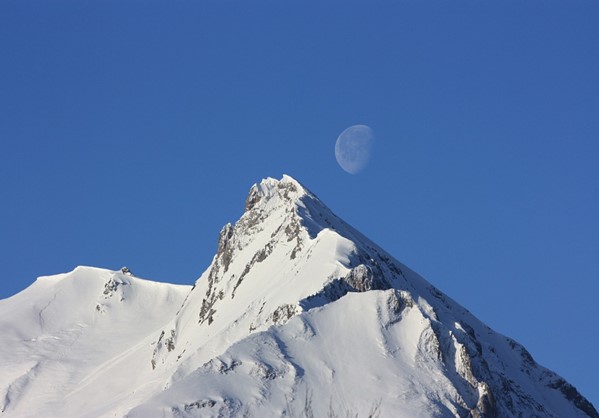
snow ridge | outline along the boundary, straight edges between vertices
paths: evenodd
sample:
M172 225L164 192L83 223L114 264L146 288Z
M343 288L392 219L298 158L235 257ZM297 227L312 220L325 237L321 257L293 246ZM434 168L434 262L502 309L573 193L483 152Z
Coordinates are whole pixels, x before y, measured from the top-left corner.
M143 281L125 270L115 272L81 267L68 274L40 279L22 293L0 302L0 329L10 343L0 350L0 405L7 416L178 416L297 416L308 398L315 416L328 416L331 410L367 416L375 406L383 417L599 417L594 407L561 377L537 364L520 344L491 330L451 299L335 215L316 196L290 176L278 180L269 178L251 187L241 219L221 229L213 262L191 288Z

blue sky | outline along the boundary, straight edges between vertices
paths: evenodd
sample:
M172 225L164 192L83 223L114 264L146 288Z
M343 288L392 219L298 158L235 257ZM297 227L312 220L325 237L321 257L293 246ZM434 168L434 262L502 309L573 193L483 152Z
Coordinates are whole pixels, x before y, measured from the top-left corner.
M211 1L0 1L0 185L3 194L0 209L1 299L26 288L37 276L65 272L80 264L117 269L126 264L141 278L192 284L210 262L221 226L240 217L248 189L264 177L295 176L342 217L497 330L523 343L540 363L560 373L599 408L598 364L596 360L599 280L599 5L596 1L416 2L254 2L250 5ZM345 127L366 123L377 133L371 164L357 176L346 173L334 161L334 142Z

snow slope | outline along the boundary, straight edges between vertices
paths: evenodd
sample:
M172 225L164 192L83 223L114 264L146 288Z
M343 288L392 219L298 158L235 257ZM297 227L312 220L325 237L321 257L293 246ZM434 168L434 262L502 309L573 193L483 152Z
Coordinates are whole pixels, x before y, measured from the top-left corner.
M70 273L40 278L26 290L10 298L0 301L0 329L2 333L0 348L0 405L3 414L19 416L96 416L110 412L101 407L108 400L115 405L127 405L130 395L120 396L118 391L137 386L141 389L148 384L149 373L144 374L146 362L130 354L141 348L147 350L157 331L177 312L190 288L142 280L127 274L88 267L79 267Z
M593 406L559 376L537 364L522 346L488 328L464 309L332 213L315 195L286 175L282 180L266 179L251 188L242 217L235 225L226 225L221 231L214 261L192 288L147 282L119 272L82 268L66 275L38 279L34 285L14 297L0 301L0 329L6 343L0 349L0 399L6 416L274 416L298 416L308 406L315 416L353 412L365 417L375 409L384 417L599 417Z

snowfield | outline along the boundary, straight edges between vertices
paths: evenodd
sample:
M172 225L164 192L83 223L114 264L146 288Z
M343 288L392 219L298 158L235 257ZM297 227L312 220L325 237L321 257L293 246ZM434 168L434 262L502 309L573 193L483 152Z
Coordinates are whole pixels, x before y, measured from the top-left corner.
M599 417L595 408L561 377L537 364L520 344L491 330L469 312L332 213L318 198L292 178L285 175L281 180L267 179L251 188L241 220L222 229L213 262L192 288L138 279L129 272L80 267L67 274L40 278L23 292L0 302L0 409L6 417L265 417L300 416L308 410L316 417L377 414L382 417Z

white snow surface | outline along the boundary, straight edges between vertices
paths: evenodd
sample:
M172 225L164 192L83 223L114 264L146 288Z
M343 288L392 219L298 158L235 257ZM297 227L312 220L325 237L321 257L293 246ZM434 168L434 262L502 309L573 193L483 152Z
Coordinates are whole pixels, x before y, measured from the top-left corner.
M81 266L66 274L41 278L19 294L0 301L0 409L4 417L265 417L334 416L429 417L599 417L595 408L561 377L537 364L521 345L491 330L470 313L332 213L318 198L291 177L285 175L281 180L267 179L251 188L243 215L235 225L226 225L219 236L216 255L208 269L192 287L152 282L121 272Z

